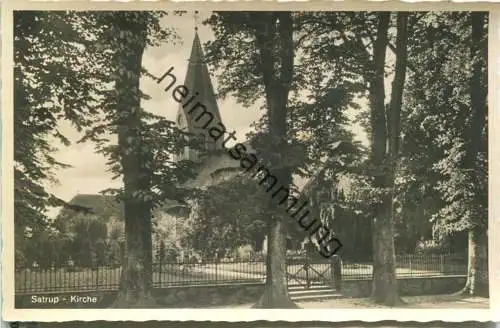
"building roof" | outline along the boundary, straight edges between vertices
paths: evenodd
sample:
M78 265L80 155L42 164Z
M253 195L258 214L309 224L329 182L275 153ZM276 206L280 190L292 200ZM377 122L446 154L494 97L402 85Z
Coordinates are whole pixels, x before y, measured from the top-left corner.
M118 202L115 197L96 194L76 194L68 203L68 205L63 207L59 212L55 220L56 224L61 231L68 231L69 227L75 223L76 218L87 218L91 219L97 217L107 223L113 220L123 221L124 213L124 206Z
M56 220L66 219L71 218L79 212L91 216L97 216L106 219L113 217L119 220L124 220L124 207L123 203L118 201L114 196L108 196L97 194L79 194L75 196L68 202L71 207L66 207L62 208L57 217ZM178 202L171 200L164 200L161 205L154 209L153 211L161 211L169 207L180 204Z
M71 199L68 203L71 205L75 205L81 208L83 212L91 213L95 215L109 217L114 216L119 218L123 217L124 209L123 205L118 202L114 196L108 196L97 194L78 194ZM77 212L78 211L65 207L60 211L59 216L73 212Z
M192 103L184 108L184 104L180 103L179 106L179 112L183 113L184 117L188 123L189 131L191 133L200 133L207 134L208 131L201 126L206 123L204 119L197 122L194 121L194 115L189 113L188 112L196 102L198 102L205 106L209 112L213 115L213 122L222 122L220 113L216 97L207 65L205 61L202 47L197 31L194 36L187 72L185 78L184 84L189 91L190 95L198 94Z

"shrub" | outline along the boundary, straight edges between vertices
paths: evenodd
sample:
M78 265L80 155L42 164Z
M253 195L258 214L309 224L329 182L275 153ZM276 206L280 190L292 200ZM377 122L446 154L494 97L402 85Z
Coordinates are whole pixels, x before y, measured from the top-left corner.
M20 270L25 269L27 265L27 261L26 257L22 251L17 249L15 251L15 268L16 270Z
M119 242L115 240L113 240L108 243L107 248L106 260L107 264L108 264L114 267L120 266L121 262L121 248Z
M234 253L234 256L236 260L248 261L249 260L252 258L254 252L251 246L249 245L244 245L246 246L241 246L236 249Z
M418 242L415 248L415 253L421 255L442 254L443 252L443 247L439 243L434 240L422 240Z

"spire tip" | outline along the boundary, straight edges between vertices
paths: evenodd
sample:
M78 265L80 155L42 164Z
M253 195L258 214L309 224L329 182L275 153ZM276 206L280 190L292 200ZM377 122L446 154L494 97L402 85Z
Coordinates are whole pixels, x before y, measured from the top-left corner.
M195 33L198 31L199 15L199 12L197 11L195 11L193 17L194 19Z

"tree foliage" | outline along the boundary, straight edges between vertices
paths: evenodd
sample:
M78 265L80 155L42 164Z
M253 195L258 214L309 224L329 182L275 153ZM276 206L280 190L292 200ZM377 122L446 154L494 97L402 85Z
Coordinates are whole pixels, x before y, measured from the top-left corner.
M477 160L471 160L466 153L470 153L470 138L474 136L472 122L470 83L473 74L471 69L475 63L479 64L484 75L485 67L486 40L479 41L481 50L476 57L471 54L470 44L472 36L470 21L471 13L430 13L424 14L415 27L409 46L409 75L403 110L402 142L397 204L400 211L398 217L402 220L404 216L410 226L423 226L428 238L433 238L428 229L433 226L434 236L442 246L457 251L466 247L460 233L466 231L473 226L472 222L479 220L484 226L487 203L487 192L486 161L487 155L486 124L480 133L482 140L480 145L474 147L477 151ZM483 76L481 85L484 94L487 89L486 80ZM474 162L478 164L472 171L470 165Z
M297 191L292 184L292 174L310 177L323 163L325 157L334 157L331 151L335 142L343 140L353 144L352 135L346 130L347 119L343 112L345 108L353 104L353 93L349 89L356 84L333 64L318 64L310 57L314 51L313 46L305 47L304 44L313 42L306 27L309 23L306 19L309 15L302 13L256 12L232 13L214 13L207 22L215 32L215 40L207 44L207 59L213 66L219 81L219 91L222 95L231 94L242 104L248 106L260 101L264 101L264 117L255 124L256 131L250 135L254 147L265 165L270 168L284 186ZM268 276L275 281L280 281L281 264L279 257L284 255L284 232L286 224L282 228L278 218L284 214L269 208L269 213L267 219L270 257L276 259L274 263L268 263ZM286 291L280 292L282 288L275 283L274 291L267 294L264 303L272 305L272 296L282 304L286 303Z
M115 132L119 118L116 109L116 79L119 35L123 38L124 34L112 28L112 12L53 12L17 11L14 18L15 30L14 40L15 58L15 108L14 112L15 140L15 180L16 216L19 220L33 220L33 225L45 223L44 209L51 205L68 205L46 192L44 186L49 181L56 180L52 173L58 168L68 167L63 163L58 163L53 156L57 140L66 147L71 142L60 132L59 121L69 121L77 130L85 132L80 142L93 141L100 152L110 158L109 166L116 175L121 174L117 158L117 148L110 139ZM158 201L168 196L166 184L173 179L181 179L172 163L171 155L177 142L175 123L143 111L140 118L143 122L142 153L153 153L150 165ZM176 40L173 31L160 26L160 20L167 14L163 12L145 13L144 21L147 25L146 40L147 46L156 46L168 40ZM140 73L151 76L144 68ZM141 98L148 99L147 95L140 93Z
M262 161L271 169L281 185L287 188L292 184L292 173L297 162L297 152L301 157L302 152L289 142L288 126L289 110L289 96L293 89L294 77L294 63L295 47L293 38L294 30L293 14L288 12L226 12L214 13L206 22L212 26L216 37L215 41L209 44L207 58L211 62L227 71L227 77L219 76L222 93L234 93L239 101L248 105L259 99L265 100L266 117L259 132L261 140L266 140L256 147ZM265 307L294 307L288 295L286 287L286 241L285 237L284 212L265 206L268 210L267 226L268 232L268 251L266 273L266 288L262 297L256 306Z
M68 146L69 140L57 130L60 120L68 120L79 130L84 132L80 142L92 141L98 150L109 159L109 168L116 176L124 178L124 188L113 192L125 202L127 240L140 240L141 245L132 248L144 252L144 261L151 257L151 248L146 245L150 239L151 208L167 198L181 199L186 193L174 187L189 177L190 169L188 163L175 164L173 158L178 142L177 130L174 123L149 113L140 106L140 100L149 98L138 89L139 80L142 75L150 75L141 65L143 49L174 39L173 31L160 26L160 19L166 16L166 12L19 12L16 17L15 56L15 79L16 83L15 106L16 216L21 232L28 224L32 226L46 224L43 211L47 205L68 205L45 192L44 183L49 178L51 170L65 165L55 161L51 154L53 141L50 137L55 138ZM139 237L129 228L143 219L146 233ZM141 207L143 211L139 218L134 218L139 212ZM29 224L21 221L30 219Z
M412 46L412 55L413 66L418 68L410 81L412 91L408 95L408 103L407 144L416 144L427 140L429 145L424 154L416 155L421 157L420 165L407 160L406 165L422 183L428 193L436 194L439 201L432 216L434 223L434 236L439 241L454 241L465 232L469 234L469 265L473 270L469 270L468 289L473 294L477 280L478 286L487 280L486 239L488 211L487 144L487 31L487 16L483 13L462 12L458 13L427 14L416 37ZM463 241L459 247L466 248Z
M421 238L432 238L445 244L452 240L461 247L456 235L469 233L469 250L480 247L479 236L487 230L487 57L487 20L482 13L454 12L382 13L368 12L214 12L206 22L214 30L215 40L208 43L206 57L217 77L220 96L233 95L244 107L262 103L264 114L249 137L259 157L284 186L296 191L291 176L317 179L310 192L322 221L328 221L336 232L341 233L340 217L356 217L356 222L377 218L367 227L374 236L375 280L391 280L393 252L391 230L394 222L396 250L411 252ZM153 208L162 208L166 199L179 201L199 197L199 216L194 216L182 244L198 250L210 249L206 256L220 256L231 248L260 240L265 225L271 246L268 267L270 297L288 304L283 273L285 234L295 232L281 211L269 206L269 195L259 195L254 182L238 176L210 187L200 195L181 186L194 175L194 163L175 161L174 155L185 146L175 123L149 112L140 102L150 98L139 89L140 77L154 78L141 64L144 49L177 40L173 29L162 26L168 16L163 12L48 12L26 11L15 13L14 56L14 127L16 258L25 260L28 247L43 266L52 265L38 255L42 249L49 254L60 247L52 242L59 234L51 230L45 213L48 206L70 206L45 190L46 183L57 180L53 172L68 165L56 161L53 155L57 143L67 146L70 142L60 131L60 121L68 121L83 135L79 142L92 142L108 160L108 168L116 178L123 178L123 188L108 191L126 203L127 260L122 291L140 290L140 298L148 297L151 274L151 219ZM354 133L349 129L352 111L371 138L369 150L354 141ZM351 146L337 153L333 147L340 140ZM86 222L77 227L82 236L90 231ZM475 268L475 250L469 258ZM115 259L119 242L113 245ZM390 94L386 84L392 79ZM94 228L103 233L98 222Z
M250 245L257 251L261 249L265 236L265 223L267 212L262 205L267 203L269 197L256 182L244 176L237 175L220 183L210 186L200 195L199 210L192 225L193 229L185 238L185 245L191 247L201 254L203 258L220 258L233 253L241 246Z
M59 122L65 120L70 122L75 128L80 129L92 123L92 118L104 104L101 90L106 80L103 74L103 54L95 48L84 26L85 18L73 12L62 12L16 11L14 15L14 82L15 86L14 101L14 137L15 221L21 233L27 226L38 231L47 225L46 206L67 205L55 196L48 193L45 187L48 182L55 181L54 171L58 168L66 168L66 164L57 162L53 155L57 142L67 146L70 142L60 131Z

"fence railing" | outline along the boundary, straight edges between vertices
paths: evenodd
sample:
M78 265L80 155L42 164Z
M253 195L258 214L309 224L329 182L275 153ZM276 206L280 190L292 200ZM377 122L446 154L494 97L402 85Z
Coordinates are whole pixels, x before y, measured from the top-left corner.
M254 260L238 260L234 259L222 261L177 262L153 263L152 283L155 288L174 286L260 282L264 282L266 271L265 262L261 258ZM88 268L75 268L63 267L46 270L32 270L28 269L20 270L15 273L15 290L16 294L40 292L93 291L118 290L122 270L121 266L100 266L92 269ZM461 275L466 274L467 260L463 257L456 257L448 255L399 255L397 259L396 272L398 277L414 277L452 275ZM342 265L342 280L363 279L371 279L373 267L371 263L354 263L345 260ZM293 263L289 263L290 270L298 270L301 264L296 258Z
M204 261L200 263L184 262L174 263L170 262L153 264L152 281L153 287L158 288L173 286L255 282L265 281L265 261L254 261L230 260L232 261ZM15 293L50 292L112 290L118 289L122 270L122 266L99 266L94 268L73 268L65 267L46 270L33 270L27 269L17 271L15 275Z
M397 278L414 277L443 276L444 275L465 275L467 272L467 258L461 255L450 255L438 254L424 255L406 254L396 256L396 274ZM372 277L373 267L372 263L353 263L348 261L344 261L342 267L342 277L349 280L356 279L369 279Z

